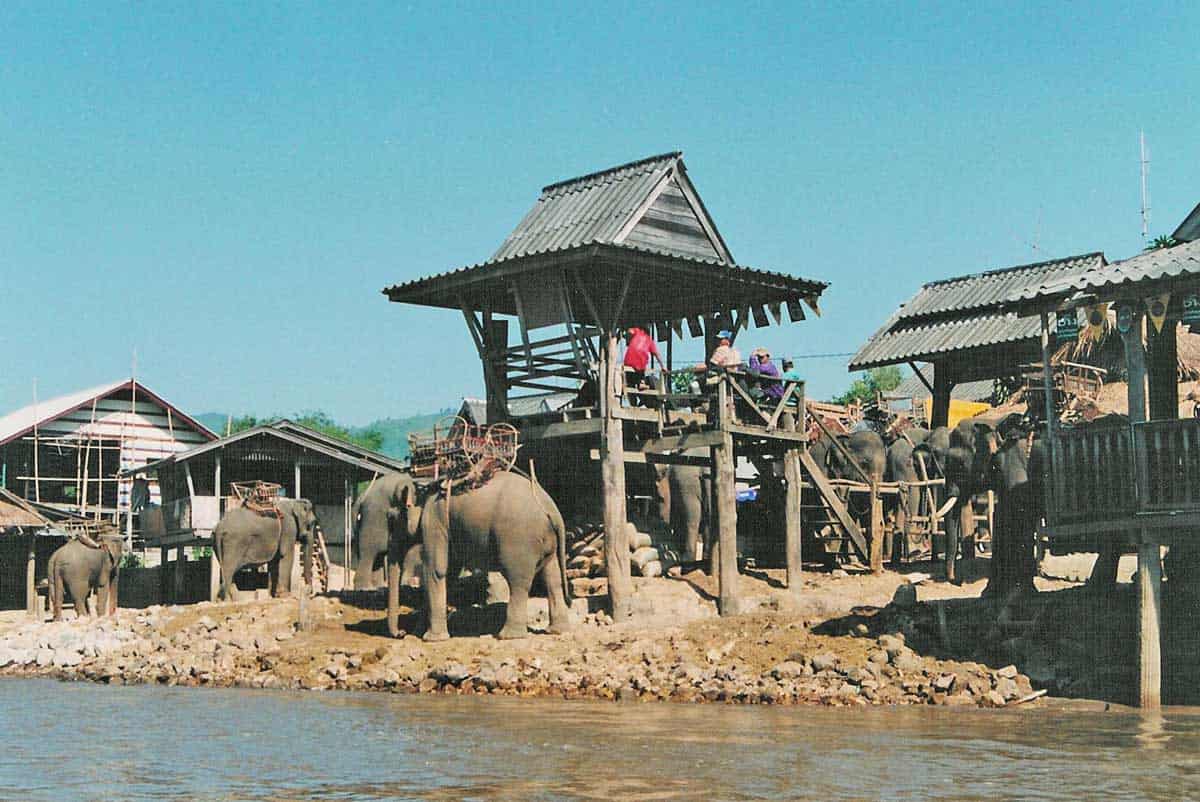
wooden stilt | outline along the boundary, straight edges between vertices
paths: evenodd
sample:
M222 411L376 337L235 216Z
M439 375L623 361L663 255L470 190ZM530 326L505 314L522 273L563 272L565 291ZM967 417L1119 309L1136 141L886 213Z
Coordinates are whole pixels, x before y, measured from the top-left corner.
M185 547L181 546L176 548L176 560L173 575L173 601L177 603L182 602L184 595L186 563L187 560Z
M28 537L29 543L27 555L26 574L26 610L29 616L40 620L40 607L36 585L36 535L30 534Z
M947 426L949 418L949 409L953 384L950 379L948 367L944 362L935 366L931 416L930 427Z
M1142 543L1138 547L1137 581L1139 604L1139 705L1143 708L1153 709L1161 706L1161 588L1162 572L1160 558L1160 547L1157 542Z
M220 574L219 563L215 555L215 550L211 550L207 560L209 569L209 601L214 602L218 600L220 588Z
M741 608L738 589L737 548L736 540L737 526L734 449L732 435L725 434L723 444L714 450L716 464L714 474L716 498L716 514L718 534L715 564L718 578L719 594L719 613L723 616L739 614Z
M802 527L800 449L794 448L786 450L784 457L784 474L786 486L785 507L785 545L787 574L786 578L788 590L793 597L799 597L802 584L802 547L801 543ZM783 415L783 426L786 431L796 431L796 420L790 412Z
M611 331L605 337L606 343L601 352L601 396L604 407L601 449L601 465L605 538L605 555L611 611L614 620L623 620L631 615L632 582L630 576L630 555L625 524L627 520L623 424L615 412L620 403L620 386L617 336Z
M160 547L159 578L159 599L161 604L170 604L172 600L170 595L171 585L168 575L169 565L168 561L169 553L169 547Z
M872 480L870 487L870 510L869 514L870 538L870 567L872 572L877 574L883 571L883 556L884 534L882 501L877 482Z

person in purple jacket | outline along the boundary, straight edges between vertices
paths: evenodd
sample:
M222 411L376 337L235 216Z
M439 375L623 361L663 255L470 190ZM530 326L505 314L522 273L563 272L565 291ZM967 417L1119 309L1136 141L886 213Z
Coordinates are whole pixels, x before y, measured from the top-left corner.
M751 354L749 367L751 372L765 378L760 383L762 392L766 400L777 403L784 396L784 384L781 379L781 373L779 369L771 360L771 355L766 348L756 348Z

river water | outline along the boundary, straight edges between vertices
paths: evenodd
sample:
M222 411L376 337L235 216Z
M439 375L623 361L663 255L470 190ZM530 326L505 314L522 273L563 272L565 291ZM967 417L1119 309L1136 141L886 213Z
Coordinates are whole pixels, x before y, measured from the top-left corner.
M696 800L789 799L1183 799L1200 797L1200 716L1183 711L1154 716L1110 712L937 710L928 708L852 709L735 707L719 705L629 704L518 699L111 686L14 679L0 681L0 719L5 737L0 754L0 800L152 800L597 799Z

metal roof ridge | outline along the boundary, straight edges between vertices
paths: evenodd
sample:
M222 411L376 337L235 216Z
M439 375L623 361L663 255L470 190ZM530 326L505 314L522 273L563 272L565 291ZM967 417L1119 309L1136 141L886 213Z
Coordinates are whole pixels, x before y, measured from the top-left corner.
M612 167L552 183L545 186L540 190L543 194L562 188L575 183L580 183L602 177L606 175L660 161L677 160L682 158L682 151L676 150L640 159Z
M1086 253L1004 268L1000 268L932 281L922 285L922 289L927 289L948 284L999 275L1013 274L1020 271L1046 267L1067 262L1087 260L1099 257L1105 265L1108 264L1102 251L1095 251Z

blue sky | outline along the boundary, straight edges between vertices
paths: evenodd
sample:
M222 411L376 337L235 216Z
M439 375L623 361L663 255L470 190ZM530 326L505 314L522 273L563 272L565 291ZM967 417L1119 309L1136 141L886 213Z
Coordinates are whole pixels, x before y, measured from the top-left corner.
M483 260L495 249L548 182L668 150L682 149L693 180L739 262L831 281L820 320L750 333L742 343L797 354L853 351L921 282L1099 249L1117 259L1141 249L1137 133L1144 128L1151 150L1152 233L1168 233L1200 199L1200 91L1200 6L1093 3L1035 9L1024 4L615 4L71 4L13 3L0 5L0 329L0 412L30 402L35 378L42 398L127 375L136 348L139 378L187 410L269 413L319 408L350 422L436 409L482 390L480 370L460 315L388 304L378 292L385 285ZM804 361L812 395L830 395L848 384L844 358Z

